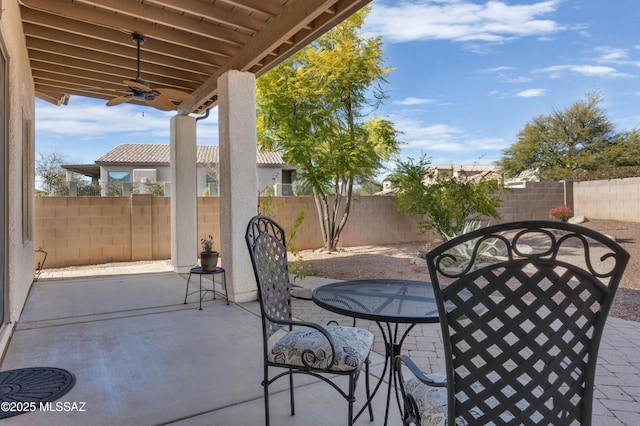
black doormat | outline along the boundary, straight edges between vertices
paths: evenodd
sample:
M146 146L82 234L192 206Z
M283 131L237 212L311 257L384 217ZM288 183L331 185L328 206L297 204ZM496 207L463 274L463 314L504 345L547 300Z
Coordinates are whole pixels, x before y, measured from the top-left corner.
M66 370L52 367L39 367L35 368L25 368L0 372L0 419L10 417L27 412L40 410L40 403L53 402L68 392L75 385L75 376Z

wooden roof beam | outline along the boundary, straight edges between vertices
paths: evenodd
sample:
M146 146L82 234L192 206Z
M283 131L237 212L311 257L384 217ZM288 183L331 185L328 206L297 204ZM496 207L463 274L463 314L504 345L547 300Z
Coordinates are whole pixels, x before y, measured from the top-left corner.
M120 16L127 16L131 18L137 19L142 16L146 20L151 20L156 24L198 35L215 40L221 41L239 47L247 43L255 31L251 31L251 34L223 27L219 25L207 23L195 18L191 18L180 13L172 12L171 9L161 8L136 1L126 0L74 0L75 3L87 5L97 9L111 12ZM41 0L27 0L30 1L43 1ZM50 3L50 0L43 0L46 1Z
M151 3L161 7L169 8L177 11L195 16L201 16L210 21L226 25L235 27L251 34L262 30L266 25L266 20L274 16L265 13L263 18L259 19L249 14L242 15L230 10L219 7L215 4L207 4L197 0L145 0L145 3Z
M212 52L211 47L213 40L208 38L162 26L154 23L102 11L73 3L68 0L58 0L54 2L47 0L21 0L24 6L49 13L55 16L62 16L83 22L106 27L119 28L123 33L130 34L136 32L140 33L149 38L160 40L194 49L198 49L208 52ZM215 43L215 53L229 58L237 54L237 47L224 43Z

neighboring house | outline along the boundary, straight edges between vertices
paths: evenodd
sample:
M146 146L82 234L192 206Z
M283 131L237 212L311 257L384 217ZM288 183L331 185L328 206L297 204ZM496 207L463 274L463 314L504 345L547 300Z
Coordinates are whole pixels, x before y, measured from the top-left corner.
M165 195L169 194L168 185L171 179L170 160L170 144L121 144L97 159L93 165L62 165L70 173L77 173L99 180L102 184L102 195L106 195L109 184L124 183L126 189L130 183L162 184L165 188ZM257 152L257 191L263 193L266 188L274 187L274 195L292 195L291 186L296 174L294 168L285 164L280 152ZM218 195L219 181L219 163L218 146L201 145L197 147L197 195ZM124 195L128 194L125 188Z
M495 166L481 165L435 165L429 167L429 171L435 171L434 176L444 175L448 176L452 174L456 177L464 178L470 181L476 181L488 177L495 179L502 179L499 167ZM389 180L385 180L383 183L383 190L375 195L393 195L396 191ZM423 181L426 186L434 180L430 177L426 176Z
M454 177L464 178L467 180L474 181L479 180L488 176L492 176L497 178L501 178L499 171L499 167L495 166L485 165L435 165L428 168L431 170L435 170L435 176L444 175L449 176L452 172ZM430 183L429 178L425 179L425 183Z

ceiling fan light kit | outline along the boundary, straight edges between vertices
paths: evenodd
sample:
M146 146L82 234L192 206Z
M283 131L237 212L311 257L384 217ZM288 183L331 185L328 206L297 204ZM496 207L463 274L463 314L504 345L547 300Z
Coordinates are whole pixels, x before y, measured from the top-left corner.
M107 102L107 106L113 106L134 100L142 101L149 106L162 110L175 110L176 106L171 100L180 101L191 100L192 96L185 92L176 89L166 88L158 88L152 89L149 83L140 77L140 47L146 40L143 34L134 33L130 36L137 46L137 74L135 79L131 80L122 80L127 87L127 94L116 97Z

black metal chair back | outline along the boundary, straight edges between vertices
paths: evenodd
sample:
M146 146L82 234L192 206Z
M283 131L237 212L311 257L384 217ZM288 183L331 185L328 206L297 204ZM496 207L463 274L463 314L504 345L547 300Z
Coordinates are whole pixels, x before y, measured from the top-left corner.
M260 215L253 218L249 224L246 234L246 240L250 253L258 288L258 292L263 322L263 331L266 342L273 334L283 327L278 321L292 319L290 286L285 236L285 232L281 226L271 219L265 216Z
M348 401L347 425L352 425L359 414L354 417L354 408L356 384L360 372L365 366L365 380L367 400L360 414L368 407L371 421L373 414L370 402L369 373L369 355L373 342L373 335L368 331L352 327L324 326L292 318L292 311L285 232L282 227L270 218L259 214L251 219L246 230L245 237L256 279L260 303L263 331L264 378L262 385L264 389L265 415L266 424L269 425L269 385L282 377L289 376L291 415L295 414L293 374L306 374L320 379L329 384ZM336 375L347 375L349 380L346 391L332 381ZM270 366L286 370L271 378L269 374ZM274 336L280 330L285 332Z
M629 258L628 253L609 237L582 226L553 221L525 221L490 226L452 239L428 253L426 259L439 307L446 361L448 424L483 424L553 425L590 424L596 363L602 332L616 291Z

